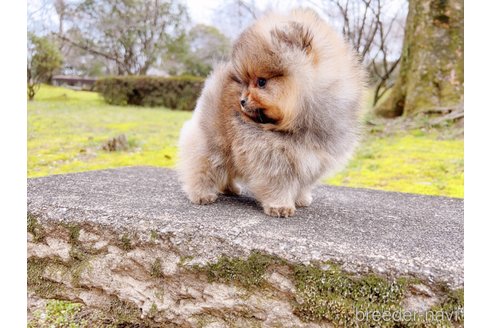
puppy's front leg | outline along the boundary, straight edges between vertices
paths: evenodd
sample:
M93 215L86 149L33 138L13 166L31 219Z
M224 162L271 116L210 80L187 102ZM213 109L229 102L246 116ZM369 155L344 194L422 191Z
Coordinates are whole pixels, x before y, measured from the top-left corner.
M252 191L255 196L255 198L261 202L264 211L267 215L275 217L293 217L296 211L294 199L297 194L297 190L291 186L281 186L274 184L257 186Z
M216 180L217 175L206 158L195 158L195 162L188 162L186 166L182 166L187 170L182 170L182 174L181 178L183 181L183 188L191 202L203 205L215 202L218 196L218 190Z
M297 197L295 202L296 206L301 207L305 207L309 206L312 202L313 199L311 191L312 186L308 186L308 187L301 188L301 189Z
M215 202L218 196L216 191L214 187L211 183L208 184L201 181L196 184L192 186L186 187L185 185L185 190L189 199L193 203L203 205L209 204Z

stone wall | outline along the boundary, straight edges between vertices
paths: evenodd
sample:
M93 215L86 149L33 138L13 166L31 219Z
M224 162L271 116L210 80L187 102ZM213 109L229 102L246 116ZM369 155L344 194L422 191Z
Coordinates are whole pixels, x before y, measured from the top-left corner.
M165 169L138 167L29 179L28 184L28 279L29 303L32 308L42 299L64 299L83 304L96 324L148 327L336 327L380 325L394 327L396 318L384 321L363 317L363 313L413 311L413 321L400 321L401 327L423 320L426 313L445 314L430 325L461 325L463 300L463 201L456 199L323 186L318 188L312 207L299 210L296 217L286 219L266 217L253 200L246 197L223 197L215 204L207 206L190 205L180 191L173 172Z

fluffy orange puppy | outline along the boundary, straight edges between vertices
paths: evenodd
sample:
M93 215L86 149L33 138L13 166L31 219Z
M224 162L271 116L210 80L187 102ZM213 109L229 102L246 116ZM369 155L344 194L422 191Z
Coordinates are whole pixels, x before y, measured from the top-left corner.
M207 79L191 120L186 122L181 132L178 171L183 188L191 202L198 204L208 204L214 202L220 193L240 193L239 185L247 188L261 204L266 214L278 217L294 216L296 206L308 206L312 201L311 190L320 178L343 166L351 154L357 141L359 114L364 83L364 73L356 56L340 36L312 10L294 10L288 15L270 14L260 19L242 33L235 42L230 62L219 64Z

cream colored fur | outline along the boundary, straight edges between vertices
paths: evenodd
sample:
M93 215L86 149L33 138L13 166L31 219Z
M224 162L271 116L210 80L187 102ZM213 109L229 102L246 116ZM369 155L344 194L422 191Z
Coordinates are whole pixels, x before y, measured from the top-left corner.
M191 120L185 124L181 132L178 171L185 192L193 203L207 204L215 201L219 193L240 193L238 183L248 189L261 204L266 214L285 217L294 215L296 206L309 206L312 201L311 189L320 178L342 167L350 156L357 142L359 118L364 81L364 73L351 48L316 14L309 10L297 10L286 16L272 14L261 19L245 31L236 41L231 62L218 65L207 80ZM243 109L239 103L244 96L257 95L259 104L263 101L271 105L271 99L276 99L273 107L282 119L277 123L261 124L250 119L242 113ZM236 83L234 76L254 76L256 71L263 69L257 65L267 65L269 69L281 68L283 73L280 77L272 77L265 88L260 90L243 77ZM299 41L297 35L305 39Z

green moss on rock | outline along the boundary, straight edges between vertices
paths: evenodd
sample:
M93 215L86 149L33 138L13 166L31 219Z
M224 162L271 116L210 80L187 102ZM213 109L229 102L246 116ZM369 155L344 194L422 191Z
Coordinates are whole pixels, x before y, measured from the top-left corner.
M296 265L294 269L294 280L297 291L297 303L295 307L295 313L304 321L317 321L326 320L340 327L360 325L357 321L357 311L393 311L399 309L406 290L406 284L404 280L392 280L372 274L361 276L351 275L341 271L337 266L332 264L328 270L323 270L315 266ZM368 322L367 328L372 325Z
M180 256L178 264L179 267L184 267L189 261L193 260L194 257L192 256Z
M151 241L155 241L157 240L159 236L156 230L152 229L150 235L150 239Z
M161 278L164 276L163 274L161 260L157 258L151 265L150 274L153 278Z
M72 245L79 244L80 228L78 225L71 224L67 224L66 227L69 233L69 241Z
M264 274L265 274L267 267L275 261L274 257L257 252L252 252L250 256L246 259L236 258L231 258L223 256L219 258L217 262L209 264L199 269L207 273L209 280L224 283L235 283L247 289L255 287L259 287L265 284Z
M453 327L455 323L460 324L464 324L464 289L452 290L447 290L446 288L444 299L437 305L432 307L431 310L440 321L444 327Z
M150 318L154 318L158 313L158 309L156 304L154 303L153 302L151 308L150 308L147 316Z
M27 213L27 231L32 234L34 243L35 242L43 242L46 236L46 233L44 229L35 216L30 213Z
M454 317L463 307L462 291L453 291L447 290L442 292L445 296L442 302L429 310L438 312L430 321L421 313L410 312L404 309L403 302L409 291L409 286L420 281L411 277L391 278L370 273L362 275L344 272L336 265L329 262L328 269L323 269L316 265L291 264L281 259L258 252L252 252L247 259L222 257L215 263L211 263L201 267L195 267L201 272L205 272L210 281L238 285L249 290L268 287L265 275L268 271L280 267L288 267L287 276L294 283L296 291L291 300L295 314L302 320L308 322L328 322L337 327L449 327L462 322L463 318ZM412 316L405 319L404 313ZM389 317L382 319L383 313Z
M156 322L152 319L160 315L155 302L151 307L147 317L142 317L142 310L134 303L127 301L123 301L114 296L111 301L109 307L105 309L105 315L108 318L104 321L110 321L113 327L144 327L148 328L167 327L178 327L174 324L169 322Z
M128 324L139 322L141 317L140 309L134 304L130 302L121 300L116 297L113 297L110 304L109 308L107 312L111 314L113 318L113 323L117 325L121 325Z
M60 283L49 280L44 277L45 270L51 265L59 265L64 266L64 264L60 262L55 263L51 262L47 259L37 258L29 258L27 261L27 285L37 296L48 299L53 298L62 294L65 289L64 285Z
M59 300L49 300L45 306L43 312L38 310L34 314L32 320L28 321L27 328L50 327L87 328L92 326L86 320L80 317L80 313L83 308L82 304Z
M130 250L134 249L135 246L133 244L128 234L124 234L120 239L120 248L126 251L130 251Z

